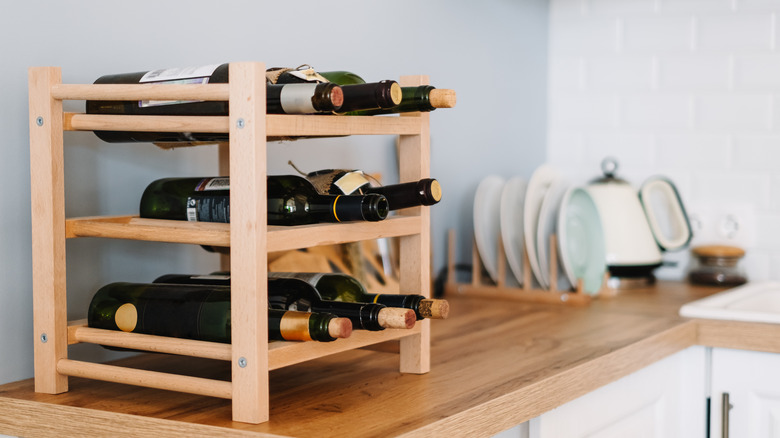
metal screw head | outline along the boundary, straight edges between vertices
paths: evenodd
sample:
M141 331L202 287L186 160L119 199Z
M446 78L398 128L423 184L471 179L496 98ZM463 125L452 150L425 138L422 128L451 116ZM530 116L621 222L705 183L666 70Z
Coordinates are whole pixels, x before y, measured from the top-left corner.
M48 341L48 337L46 333L42 333L44 334L41 334L40 339L42 343L46 343Z
M239 118L237 121L237 127L240 129L244 128L245 124L245 122L243 118Z
M561 302L564 302L568 301L569 297L569 295L565 293L563 294L561 294L560 298Z
M239 367L244 368L247 366L247 361L244 357L240 357L238 360L238 363Z
M38 116L36 119L36 124L39 126L43 126L44 122L44 120L42 116Z

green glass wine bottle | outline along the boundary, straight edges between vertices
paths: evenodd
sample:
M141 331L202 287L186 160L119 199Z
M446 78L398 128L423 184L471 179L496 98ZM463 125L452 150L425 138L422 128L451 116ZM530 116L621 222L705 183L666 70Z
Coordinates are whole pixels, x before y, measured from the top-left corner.
M375 331L391 328L408 329L413 327L416 319L413 309L397 306L393 307L378 303L374 303L342 300L338 301L323 299L315 287L309 282L299 278L269 275L268 282L268 295L269 307L276 309L330 313L352 320L353 328ZM224 273L219 275L168 274L155 279L154 283L187 284L199 284L210 285L218 287L230 285L230 275Z
M334 83L302 83L298 84L266 84L266 112L270 114L303 114L332 113L340 110L344 97L341 87ZM86 104L86 113L93 114L228 116L228 101L172 101L168 100L118 101L88 100ZM176 84L228 83L229 71L229 64L222 64L188 68L164 69L152 71L106 75L97 79L94 84L137 84L141 83ZM107 142L187 142L228 141L228 133L201 133L183 132L179 133L112 131L94 131L97 136Z
M387 108L361 109L347 112L343 107L340 111L350 115L377 115L410 112L429 112L439 108L453 108L456 103L456 94L454 90L448 89L438 89L429 85L401 87L401 100L398 105ZM296 69L270 69L267 76L273 84L279 76L286 75L284 80L291 82L320 82L326 80L342 86L367 83L363 78L354 73L346 71L333 71L315 72L310 66L302 66Z
M298 225L322 222L365 221L378 221L386 218L388 211L387 200L384 196L376 194L350 196L328 195L320 195L306 179L295 175L282 175L267 177L267 217L269 225ZM146 218L181 220L225 223L230 221L230 209L229 177L216 177L214 178L166 178L155 181L148 185L142 196L140 206L140 216Z
M438 299L430 299L418 294L376 294L368 293L360 282L355 278L345 274L335 273L281 273L275 272L268 275L272 278L296 278L304 281L314 286L323 299L337 301L377 303L392 307L413 309L418 320L423 318L442 319L447 318L449 313L449 305L446 300Z
M306 177L320 194L340 194L349 195L375 193L382 194L388 201L388 206L391 211L417 206L429 206L438 203L442 197L442 191L440 183L436 179L426 178L417 181L379 186L372 186L369 178L361 170L337 169L325 169L307 173Z
M309 83L333 83L341 86L343 94L343 104L337 112L351 114L356 111L377 110L393 108L400 104L402 100L402 89L396 81L390 80L383 80L376 82L366 83L358 75L347 72L330 72L327 76L318 74L310 68L306 69L271 69L266 75L273 83L280 84Z
M230 288L225 286L214 286L194 284L151 284L119 282L109 284L99 289L92 298L88 311L88 327L170 337L225 343L231 343ZM349 320L325 313L302 312L268 309L268 324L269 340L307 341L312 340L325 342L351 336L352 325Z
M307 283L314 288L322 299L335 302L366 303L377 303L393 308L403 308L413 310L417 320L425 318L438 319L448 318L449 312L449 305L446 300L438 299L431 299L418 294L374 294L368 293L360 282L353 277L345 274L331 273L296 273L272 272L268 274L269 279L291 278ZM188 284L230 285L230 272L220 272L206 275L176 274L169 274L158 277L154 282Z

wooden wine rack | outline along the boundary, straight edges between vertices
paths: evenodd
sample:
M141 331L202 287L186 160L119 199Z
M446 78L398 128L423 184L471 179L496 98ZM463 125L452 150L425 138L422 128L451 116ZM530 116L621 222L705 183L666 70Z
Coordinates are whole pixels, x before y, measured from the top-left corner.
M68 375L231 399L233 420L256 424L269 420L269 370L389 340L400 340L400 371L406 373L428 373L430 366L430 320L420 320L412 330L355 331L350 338L328 343L306 342L269 342L267 326L267 252L388 237L400 238L400 288L430 296L430 216L427 208L413 208L380 222L312 225L293 227L268 226L266 222L266 143L268 137L309 137L339 135L398 135L400 181L411 181L429 177L430 155L429 120L428 113L411 113L395 116L266 115L265 65L261 63L232 63L229 72L229 84L181 85L89 85L63 84L59 67L34 67L29 70L30 129L35 379L35 391L53 394L68 391ZM231 268L231 295L232 345L87 328L83 321L68 322L66 307L66 239L93 237L172 242L230 247L230 258L222 261ZM220 147L220 171L228 170L231 177L231 224L219 224L145 219L133 216L66 218L64 194L63 131L114 130L168 132L229 132L229 145ZM232 381L221 381L78 361L68 359L68 345L83 342L231 361ZM153 99L229 101L229 117L95 115L63 112L63 100L138 100ZM405 76L400 79L402 87L428 84L427 76Z

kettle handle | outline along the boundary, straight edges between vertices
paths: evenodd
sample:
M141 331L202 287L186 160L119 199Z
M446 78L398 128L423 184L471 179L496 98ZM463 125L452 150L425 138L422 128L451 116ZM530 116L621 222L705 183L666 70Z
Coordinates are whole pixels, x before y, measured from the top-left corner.
M668 179L659 177L647 181L640 190L639 197L652 232L660 248L664 251L680 249L689 243L693 234L688 217L678 192L673 183ZM660 203L663 210L664 217L660 217L657 209ZM666 227L662 226L662 219L666 220Z

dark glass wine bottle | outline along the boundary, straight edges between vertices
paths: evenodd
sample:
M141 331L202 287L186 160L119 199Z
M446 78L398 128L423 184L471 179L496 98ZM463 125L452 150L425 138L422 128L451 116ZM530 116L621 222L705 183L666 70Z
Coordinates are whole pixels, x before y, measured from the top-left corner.
M417 321L424 318L439 319L446 319L449 314L449 305L446 300L438 299L431 299L419 294L374 294L368 293L360 282L352 276L336 273L301 273L269 272L269 279L292 278L304 281L314 287L321 298L328 301L359 303L376 303L390 307L410 309L414 311ZM202 284L211 285L230 285L230 272L220 272L206 275L168 274L161 276L153 281L157 283Z
M230 287L222 286L171 284L113 283L100 288L94 295L88 309L88 327L170 337L225 343L230 343L231 338ZM326 342L351 336L352 325L349 320L325 313L302 312L268 309L268 331L270 340L306 341L311 340Z
M365 221L381 221L387 216L388 210L386 197L377 194L350 196L328 195L320 195L306 179L295 175L267 176L267 187L268 225L298 225L322 222ZM214 222L230 222L229 187L229 177L218 178L167 178L154 181L145 190L142 196L140 206L140 216L146 218Z
M347 112L342 108L341 112L345 112L349 115L377 115L410 112L429 112L439 108L453 108L456 103L456 94L454 90L448 89L438 89L429 85L401 87L401 101L398 105L388 108L381 108L357 110ZM278 77L283 76L283 81L290 82L321 82L326 80L342 86L358 84L365 84L365 80L356 74L346 71L336 71L316 72L308 66L302 66L296 69L269 69L268 79L275 84Z
M414 310L397 306L392 307L379 303L324 300L315 287L311 283L301 279L288 277L279 277L269 274L268 283L268 295L269 307L277 309L331 313L352 320L353 328L375 331L391 328L407 329L413 327L416 317ZM229 274L213 275L167 274L156 279L154 283L189 284L201 284L222 286L231 284Z
M323 299L335 301L377 303L392 307L400 307L414 310L418 320L424 318L443 319L448 317L449 311L449 305L446 300L436 299L430 299L418 294L376 294L368 293L360 282L352 276L338 273L275 273L269 273L270 278L295 278L303 280L315 287Z
M418 181L380 186L371 186L368 178L362 171L343 169L325 169L307 173L306 177L320 194L341 194L348 195L373 193L382 194L388 200L389 210L397 210L421 205L428 206L438 203L442 197L441 186L437 179L427 178Z
M317 83L302 83L298 84L267 84L266 93L266 112L270 114L300 114L331 113L339 111L344 101L342 89L337 84ZM86 113L93 114L228 116L228 102L224 101L105 101L87 100ZM135 84L139 83L182 84L228 83L229 64L224 64L182 69L165 69L146 72L127 73L101 76L94 84ZM175 142L228 141L228 133L174 133L107 131L95 131L97 136L107 142Z
M328 77L316 74L312 69L302 70L290 70L282 69L286 71L275 76L275 83L280 84L309 83L321 83L325 80L341 86L344 98L343 103L338 112L343 113L351 113L357 111L376 110L394 108L402 102L402 89L396 81L389 80L367 83L358 76L347 72L334 72Z

